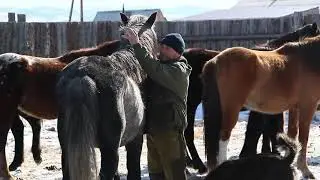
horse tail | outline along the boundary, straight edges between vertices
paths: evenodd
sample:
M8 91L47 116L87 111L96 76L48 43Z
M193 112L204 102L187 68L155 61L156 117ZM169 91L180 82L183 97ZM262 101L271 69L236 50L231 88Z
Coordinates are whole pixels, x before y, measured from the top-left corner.
M216 73L216 61L210 60L204 66L202 74L203 88L203 97L204 131L205 153L207 157L207 162L209 169L214 168L217 163L217 156L219 149L220 130L222 119L222 113L220 101L220 96L218 88Z
M86 76L84 77L72 79L67 86L66 92L66 100L63 105L65 114L63 121L64 127L64 135L66 155L68 162L66 165L69 171L70 177L71 180L81 180L96 179L97 175L96 157L95 150L97 129L96 125L100 116L99 117L97 90L95 82L90 77Z
M299 143L293 139L292 139L289 137L284 133L278 133L277 138L278 144L280 147L281 148L285 148L286 150L287 148L285 157L283 158L283 162L284 162L289 165L291 165L295 159L301 147Z

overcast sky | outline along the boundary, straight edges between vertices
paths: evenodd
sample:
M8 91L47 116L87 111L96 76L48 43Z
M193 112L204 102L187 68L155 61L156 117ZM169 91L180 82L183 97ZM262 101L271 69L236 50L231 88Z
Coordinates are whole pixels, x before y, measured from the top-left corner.
M222 9L229 8L237 3L238 0L118 0L83 0L84 12L84 21L92 21L97 11L118 10L122 10L122 4L125 3L125 9L131 10L133 9L137 9L160 8L168 20L172 20L216 9ZM28 22L33 21L66 21L68 20L71 3L71 0L9 0L4 3L0 3L0 21L8 21L7 13L10 12L21 13L26 14ZM72 21L79 21L80 0L75 0L74 4Z

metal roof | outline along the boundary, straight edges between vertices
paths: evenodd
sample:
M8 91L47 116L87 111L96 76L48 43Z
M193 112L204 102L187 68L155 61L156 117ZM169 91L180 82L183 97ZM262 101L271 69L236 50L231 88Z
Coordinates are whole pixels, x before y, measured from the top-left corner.
M119 10L115 10L113 11L101 11L97 12L97 13L93 21L119 21L121 20L120 16L120 12L123 12ZM157 17L158 19L160 16L161 15L162 16L161 10L159 9L144 9L140 10L125 10L125 14L130 16L133 15L139 14L147 16L150 16L152 13L157 11L158 12Z
M304 11L312 9L313 13L319 13L320 0L279 0L272 4L273 1L269 0L240 0L236 5L229 9L221 10L215 10L196 15L183 18L176 20L186 20L190 21L203 20L226 19L237 19L268 18L272 18L284 16L297 12Z

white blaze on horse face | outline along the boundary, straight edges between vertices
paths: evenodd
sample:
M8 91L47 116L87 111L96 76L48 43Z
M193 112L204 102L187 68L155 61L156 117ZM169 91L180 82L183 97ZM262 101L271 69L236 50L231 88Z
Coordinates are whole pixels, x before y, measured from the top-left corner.
M227 148L229 141L229 139L225 141L219 140L219 151L217 159L217 166L221 164L222 163L227 160Z

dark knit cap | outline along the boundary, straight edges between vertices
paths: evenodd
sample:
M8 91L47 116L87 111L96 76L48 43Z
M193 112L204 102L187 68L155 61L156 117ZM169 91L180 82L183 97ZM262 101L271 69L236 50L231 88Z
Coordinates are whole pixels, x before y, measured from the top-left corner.
M160 42L162 44L164 44L170 47L176 51L177 53L182 54L184 52L185 48L185 43L182 37L179 33L169 33L171 34L167 34Z

